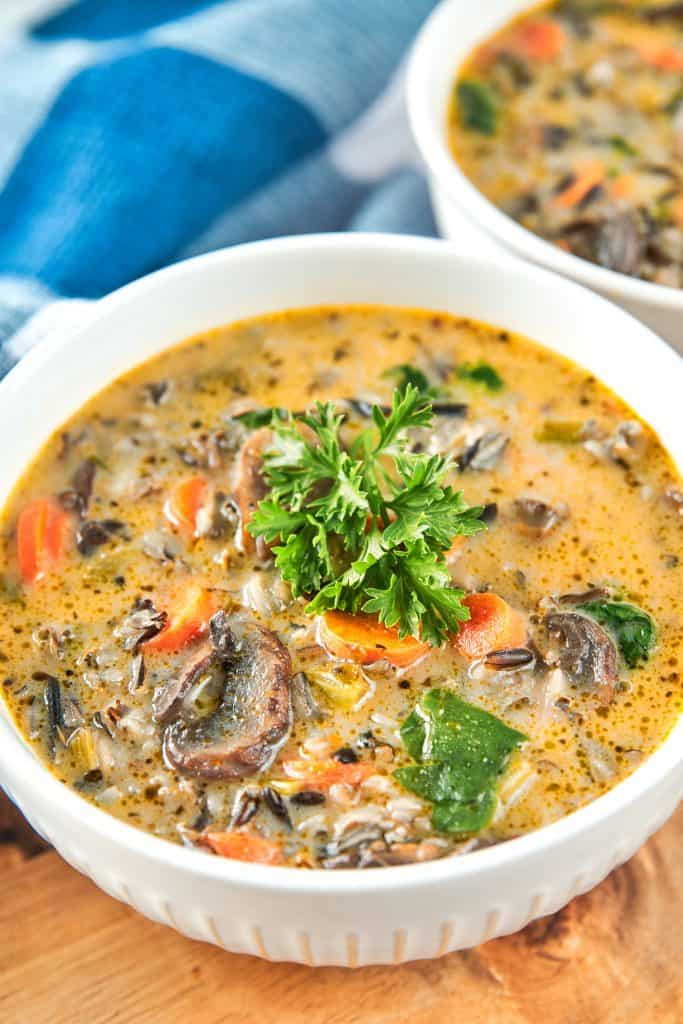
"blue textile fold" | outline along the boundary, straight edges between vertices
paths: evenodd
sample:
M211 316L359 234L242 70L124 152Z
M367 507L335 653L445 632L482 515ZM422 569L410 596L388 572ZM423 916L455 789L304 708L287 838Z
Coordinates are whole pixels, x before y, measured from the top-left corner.
M435 233L424 182L410 141L402 99L402 63L413 37L435 0L157 0L81 0L55 9L0 45L0 375L27 348L27 332L19 343L15 332L48 303L66 299L94 299L142 274L208 249L263 237L324 230L387 230L429 234Z

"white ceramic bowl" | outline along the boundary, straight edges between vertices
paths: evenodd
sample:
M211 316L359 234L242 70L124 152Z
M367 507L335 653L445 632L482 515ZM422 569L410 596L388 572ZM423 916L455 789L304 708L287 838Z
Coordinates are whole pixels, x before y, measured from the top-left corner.
M307 871L238 863L176 846L116 820L58 782L39 762L11 724L4 708L0 718L0 782L34 825L68 861L113 896L193 937L218 944L232 951L316 964L361 965L431 957L513 931L595 885L616 865L627 859L670 814L683 792L683 722L656 753L628 779L589 806L540 831L488 849L432 863L366 871ZM56 427L113 378L185 336L235 319L285 308L324 303L375 302L446 310L507 326L569 356L606 381L655 427L680 464L683 458L680 418L683 366L671 350L634 319L591 292L537 268L518 264L502 270L491 262L475 263L448 243L400 236L324 235L279 240L238 247L190 260L133 283L100 302L94 319L76 335L49 340L26 357L0 385L0 435L13 441L0 447L0 501L4 502L19 474Z
M490 202L460 170L449 150L446 137L447 110L456 72L475 46L517 14L533 6L530 0L487 0L477 3L460 0L445 0L434 11L423 27L414 45L407 76L407 98L411 127L422 157L428 169L434 210L440 232L446 238L457 241L462 234L463 219L473 222L487 235L524 258L557 271L600 292L640 318L683 353L683 290L658 285L611 271L567 253L524 228Z

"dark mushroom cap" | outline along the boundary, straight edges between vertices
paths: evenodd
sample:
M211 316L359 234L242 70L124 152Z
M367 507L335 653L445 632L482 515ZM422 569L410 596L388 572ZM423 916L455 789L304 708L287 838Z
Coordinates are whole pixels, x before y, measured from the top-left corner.
M227 657L214 645L212 651L203 650L193 661L179 684L170 685L167 693L158 695L155 711L158 720L168 721L174 719L167 727L164 736L164 755L168 765L184 774L207 779L224 779L239 778L255 774L269 764L290 732L292 720L290 692L291 663L288 652L274 633L252 622L244 622L234 618L229 627L233 642L232 652ZM204 714L191 700L193 688L206 682L215 691L218 679L222 688L214 709Z
M559 662L562 669L573 683L585 688L597 690L602 700L607 703L612 700L618 679L618 665L616 649L609 635L593 620L576 612L559 612L547 615L544 621L549 633L563 641L559 653Z

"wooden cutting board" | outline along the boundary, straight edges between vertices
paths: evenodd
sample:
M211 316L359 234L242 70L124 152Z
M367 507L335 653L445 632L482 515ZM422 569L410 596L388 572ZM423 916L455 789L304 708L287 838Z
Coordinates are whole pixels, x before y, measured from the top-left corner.
M527 927L522 933L435 961L353 970L268 963L187 940L169 929L153 924L101 892L42 845L7 803L0 805L0 867L4 882L0 904L0 1024L223 1024L442 1024L681 1024L683 1020L683 807L631 862L614 872L603 884L559 913Z

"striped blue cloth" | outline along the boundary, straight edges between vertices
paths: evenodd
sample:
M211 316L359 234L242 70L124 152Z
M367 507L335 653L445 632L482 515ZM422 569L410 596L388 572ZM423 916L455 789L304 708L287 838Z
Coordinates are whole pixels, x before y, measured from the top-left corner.
M47 330L78 318L84 304L136 277L192 254L251 239L322 230L390 230L429 234L434 232L425 186L411 145L402 102L401 61L434 0L81 0L59 8L0 44L0 374Z

